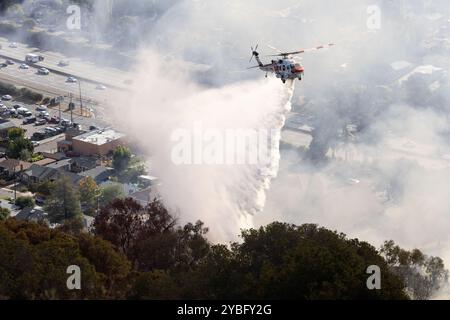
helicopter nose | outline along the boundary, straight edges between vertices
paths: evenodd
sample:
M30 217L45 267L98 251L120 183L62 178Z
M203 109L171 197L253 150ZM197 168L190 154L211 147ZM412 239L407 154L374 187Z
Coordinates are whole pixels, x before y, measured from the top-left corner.
M293 70L294 73L303 73L305 69L303 68L305 67L295 67Z

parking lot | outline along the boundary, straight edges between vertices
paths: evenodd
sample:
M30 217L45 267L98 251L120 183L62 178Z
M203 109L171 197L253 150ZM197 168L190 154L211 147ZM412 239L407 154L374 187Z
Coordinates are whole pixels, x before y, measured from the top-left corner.
M35 142L35 150L38 152L55 152L57 141L64 139L64 129L69 126L76 124L82 127L82 129L87 130L92 126L99 127L103 127L105 124L95 119L72 115L73 124L71 121L71 116L70 112L64 112L68 107L61 104L61 111L56 107L51 107L27 104L12 100L7 101L3 100L0 103L0 116L12 122L17 126L26 130L26 136Z

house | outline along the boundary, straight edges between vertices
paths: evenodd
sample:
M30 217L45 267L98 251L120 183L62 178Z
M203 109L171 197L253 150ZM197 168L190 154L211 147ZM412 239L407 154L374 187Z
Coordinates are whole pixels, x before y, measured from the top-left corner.
M129 194L129 197L133 198L136 201L143 206L145 206L147 205L156 198L158 197L153 191L150 187L146 189L134 192Z
M15 173L19 173L25 170L28 170L32 165L31 163L14 159L4 159L4 160L0 162L0 172L3 176L12 177Z
M8 132L10 129L17 128L17 126L12 122L4 119L0 119L0 142L8 141Z
M75 154L84 155L89 155L104 156L108 154L121 145L125 145L125 134L116 131L112 129L104 129L100 130L94 130L72 138L72 150Z
M22 173L21 178L24 183L39 183L47 181L55 181L59 179L63 175L67 177L71 180L73 184L77 184L84 178L78 174L66 171L62 168L53 168L46 166L42 166L33 164L30 168Z
M107 181L113 172L113 169L111 168L106 167L102 166L98 166L93 169L86 171L80 173L79 175L86 177L89 176L93 178L97 184Z
M71 167L72 159L63 159L46 165L47 168L60 169L67 171L71 171Z
M51 158L47 158L47 157L43 159L38 161L34 162L34 164L38 164L39 165L44 166L48 165L57 161L57 160Z
M100 163L99 159L95 157L91 157L85 156L83 157L75 157L71 159L71 171L77 173L90 170L96 168Z
M13 217L20 220L38 222L47 220L47 213L45 213L42 209L36 208L30 208L28 207L23 209L16 215Z

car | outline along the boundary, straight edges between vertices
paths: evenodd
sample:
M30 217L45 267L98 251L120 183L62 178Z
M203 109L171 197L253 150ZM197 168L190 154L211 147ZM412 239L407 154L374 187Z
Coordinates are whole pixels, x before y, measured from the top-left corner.
M22 108L22 106L18 104L17 104L12 107L17 110L21 108Z
M38 111L36 114L37 117L39 118L48 119L46 118L50 119L50 114L46 111ZM50 120L45 120L48 121Z
M41 196L35 196L35 203L40 206L43 206L45 203L45 198ZM34 141L33 144L33 146L39 146L39 142Z
M72 122L66 119L62 119L61 121L61 125L64 127L67 127L72 125Z
M12 96L10 95L3 95L2 98L2 100L7 101L8 101L12 100Z
M75 77L71 76L67 78L66 82L71 83L77 83L77 79Z
M38 74L43 75L47 75L51 72L46 68L39 68L38 70Z
M33 114L29 111L25 112L22 114L24 117L33 117Z
M44 119L39 119L41 120L38 120L35 122L35 126L39 126L44 125L48 122Z
M1 107L0 105L0 111L1 113L8 112L8 108L6 106L2 105Z
M94 125L91 125L89 128L90 131L98 130L99 128Z
M7 67L8 65L5 63L0 63L0 67L3 68Z
M101 84L100 84L96 86L96 89L99 90L106 90L106 86L105 86Z
M62 60L60 61L59 61L58 65L64 67L64 66L68 66L70 65L70 61L66 60Z
M16 108L14 107L20 115L24 115L30 111L26 108L18 106L20 107L18 108Z
M47 106L43 105L40 105L36 107L36 110L39 111L46 111L48 110Z
M29 69L29 66L26 64L24 63L20 65L19 68L22 69Z
M51 117L50 120L48 120L49 123L54 124L58 124L59 122L59 118L57 117Z
M37 131L39 132L34 132L31 139L34 141L38 140L42 140L46 138L47 134L45 132Z
M24 119L23 122L24 125L34 123L36 122L36 117L28 117Z
M58 126L52 128L55 130L55 134L60 134L64 132L65 130L66 132L66 128Z
M17 48L18 47L17 43L13 42L12 41L9 45L10 48Z
M15 63L15 62L9 59L4 62L8 65L14 65Z

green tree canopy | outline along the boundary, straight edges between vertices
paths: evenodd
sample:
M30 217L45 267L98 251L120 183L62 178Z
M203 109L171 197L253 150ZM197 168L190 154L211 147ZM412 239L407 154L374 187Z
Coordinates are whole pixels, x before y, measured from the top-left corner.
M26 207L30 208L34 208L35 204L34 198L30 196L19 196L21 197L17 197L15 204L19 207L22 208L26 208Z
M7 208L0 207L0 221L4 221L5 220L9 217L10 213L10 210Z
M116 171L118 174L122 174L128 167L131 160L131 151L127 148L122 146L118 146L114 151L113 156L113 166Z
M25 222L14 219L10 219L0 223L0 298L13 299L92 299L121 298L125 297L124 293L118 286L126 287L123 283L129 275L130 264L124 256L114 250L111 244L99 238L86 234L82 234L78 237L72 236L55 229L51 229L42 224ZM82 283L81 290L68 290L66 284L68 275L67 268L71 265L78 265L82 271Z
M54 184L49 197L47 199L45 205L45 209L49 216L50 221L54 223L60 223L65 221L63 220L69 220L79 218L81 215L81 210L79 194L78 190L74 187L71 180L66 176L62 175Z
M9 141L6 153L8 157L16 159L29 160L23 158L27 156L26 155L30 156L34 151L34 147L31 141L25 137L23 129L17 128L13 128L8 130L8 135Z
M125 197L125 194L122 185L118 183L113 183L102 187L100 191L100 206L103 207L107 205L116 199L121 199Z
M98 203L101 192L96 182L92 177L88 176L81 180L79 184L80 201L83 210L85 214L92 216L95 214L97 207L97 203Z

